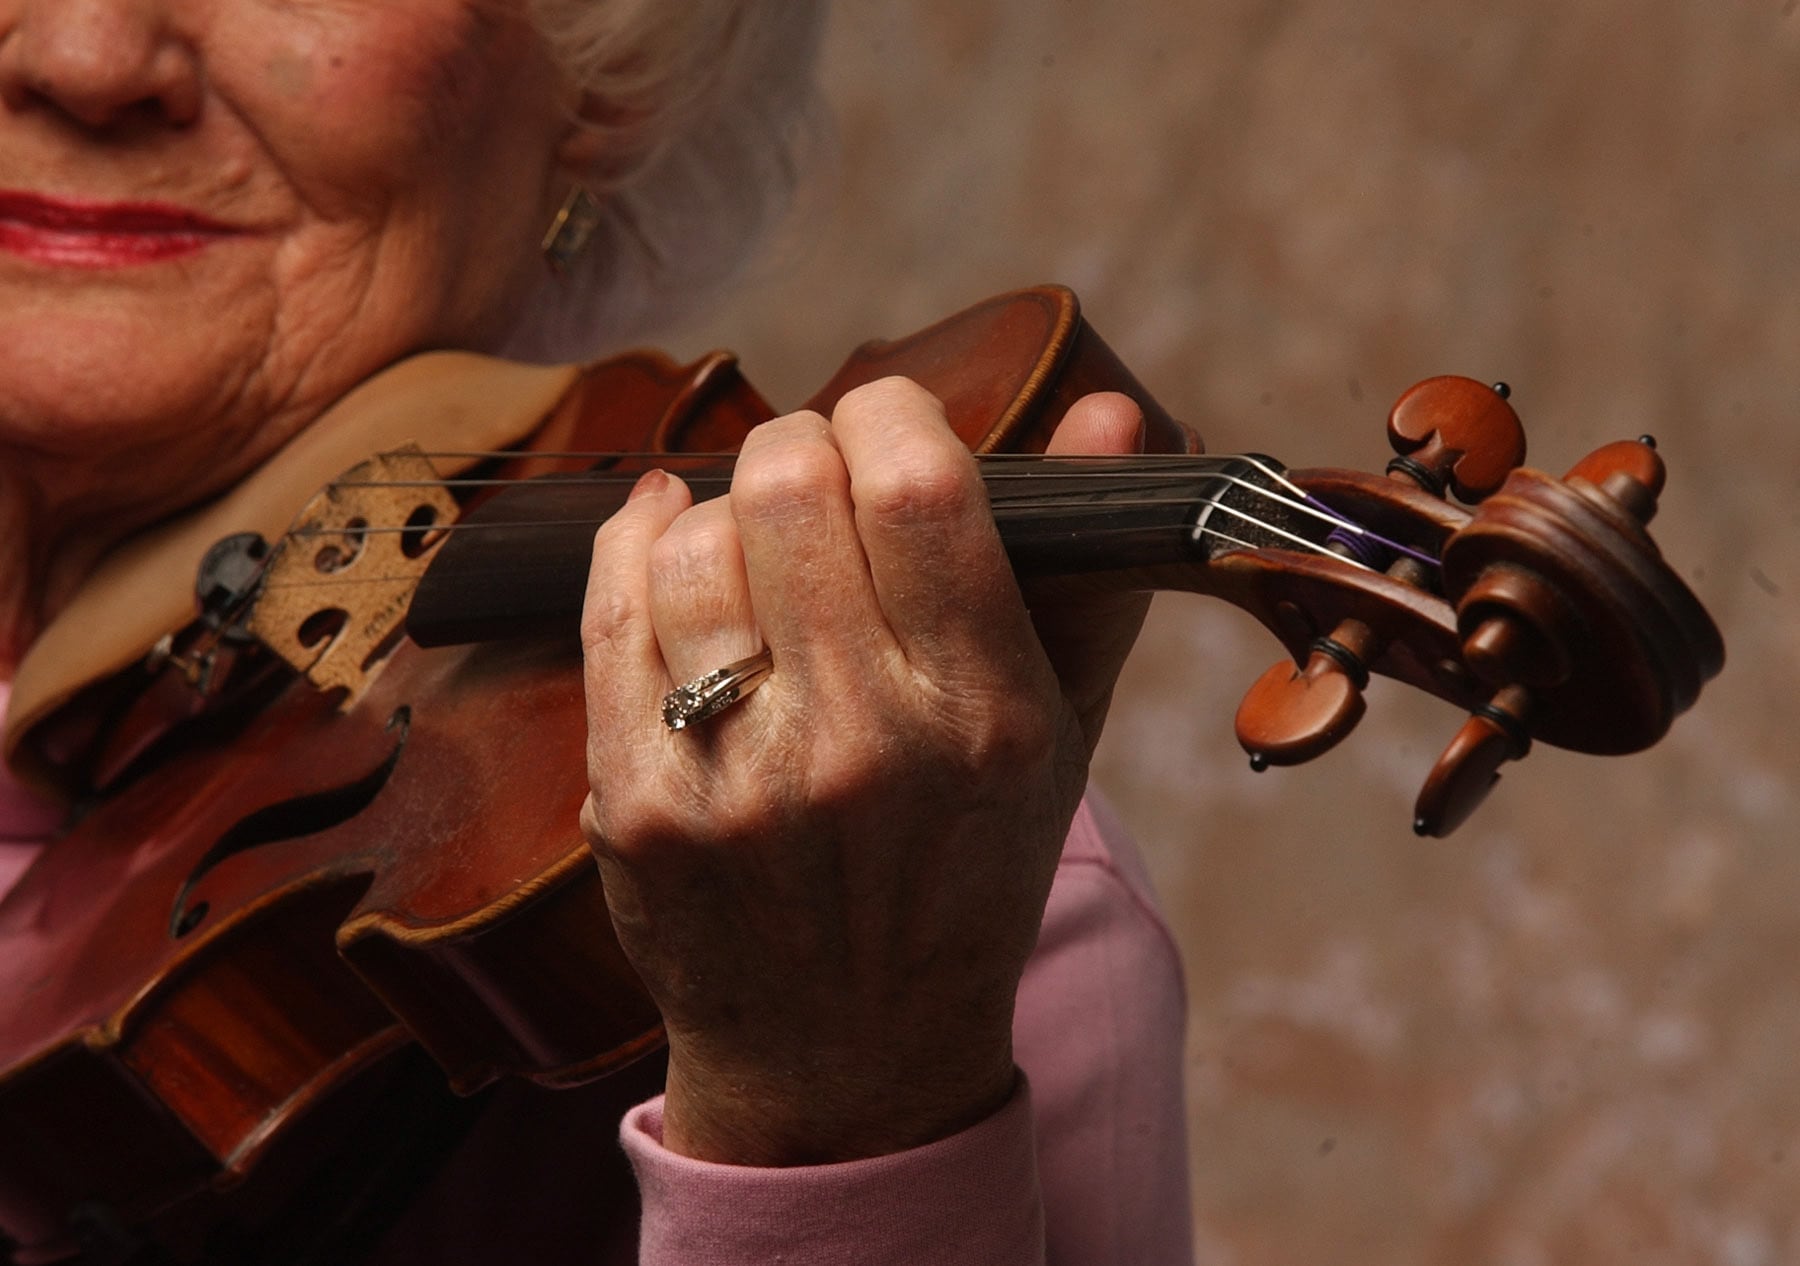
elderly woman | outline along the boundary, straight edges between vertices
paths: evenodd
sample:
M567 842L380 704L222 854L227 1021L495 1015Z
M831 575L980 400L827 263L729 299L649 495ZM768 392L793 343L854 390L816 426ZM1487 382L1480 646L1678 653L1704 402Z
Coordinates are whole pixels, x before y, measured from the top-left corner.
M616 1094L505 1087L418 1180L362 1197L360 1247L379 1261L944 1262L1173 1262L1187 1259L1177 1055L1181 1007L1173 957L1132 857L1082 798L1088 758L1138 605L1027 612L1004 561L970 460L925 392L894 380L851 393L829 418L801 413L760 426L746 443L729 497L696 505L680 479L652 472L597 539L585 621L592 793L581 823L600 863L620 940L664 1015L669 1039L664 1092L620 1117ZM43 786L59 709L183 623L179 597L94 618L171 534L282 482L305 438L380 436L352 389L431 376L401 362L431 348L547 357L588 355L701 294L785 198L820 18L816 4L625 0L0 0L0 712L15 687L8 751L33 754L34 789L0 774L0 891L55 843L65 811ZM779 667L753 698L709 724L704 746L663 731L654 705L675 684L764 646ZM1092 397L1070 413L1055 442L1062 451L1130 451L1142 422L1122 398ZM269 1260L345 1260L337 1210L306 1185L279 1226L325 1228L312 1245L255 1250ZM515 444L543 410L524 408L417 436L442 447ZM597 1216L620 1130L642 1197L642 1219Z

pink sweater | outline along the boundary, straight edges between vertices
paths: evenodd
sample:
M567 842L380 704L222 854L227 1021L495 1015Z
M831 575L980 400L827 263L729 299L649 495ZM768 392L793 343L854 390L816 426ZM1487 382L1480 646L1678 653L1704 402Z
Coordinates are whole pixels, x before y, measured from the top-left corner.
M1036 1266L1184 1266L1191 1261L1181 1070L1184 995L1176 951L1152 904L1140 861L1111 815L1091 798L1081 806L1066 842L1038 943L1021 985L1015 1021L1015 1054L1028 1082L1000 1112L970 1130L917 1150L845 1164L785 1169L746 1168L696 1162L660 1146L661 1100L653 1097L617 1118L617 1099L601 1086L555 1093L507 1086L439 1176L389 1234L376 1258L382 1263L630 1262L652 1266L849 1265ZM54 820L0 769L0 895L35 854ZM619 1162L602 1140L616 1123L642 1200L641 1224L594 1201ZM0 682L0 717L10 690Z

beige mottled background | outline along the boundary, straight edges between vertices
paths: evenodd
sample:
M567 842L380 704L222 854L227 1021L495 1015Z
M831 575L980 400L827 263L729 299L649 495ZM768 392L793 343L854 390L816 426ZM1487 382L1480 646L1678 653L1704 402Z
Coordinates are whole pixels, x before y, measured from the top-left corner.
M1800 20L1795 0L1439 0L922 0L905 4L841 3L826 67L842 134L837 200L786 241L741 297L675 346L734 345L776 399L802 398L861 336L906 332L989 292L1052 278L1076 286L1094 323L1173 411L1200 426L1214 451L1255 447L1297 463L1380 467L1387 406L1413 380L1443 371L1511 381L1539 464L1559 471L1605 440L1654 432L1672 471L1656 535L1725 629L1729 668L1656 751L1620 761L1539 750L1452 842L1418 842L1407 827L1415 784L1459 720L1439 705L1377 687L1362 731L1315 767L1253 776L1234 745L1229 719L1242 690L1279 652L1247 617L1196 599L1162 598L1129 676L1096 773L1143 842L1186 957L1191 1007L1189 1114L1200 1263L1767 1265L1800 1261L1800 441Z

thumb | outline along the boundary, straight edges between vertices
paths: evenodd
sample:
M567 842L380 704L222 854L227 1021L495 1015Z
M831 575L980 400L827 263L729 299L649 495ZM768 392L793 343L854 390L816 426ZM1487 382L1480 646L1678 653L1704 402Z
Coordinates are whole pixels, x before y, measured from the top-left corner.
M1104 591L1062 580L1032 585L1026 592L1039 639L1082 726L1090 755L1098 741L1116 681L1148 611L1151 594ZM1111 392L1088 395L1072 406L1047 445L1047 453L1054 455L1136 454L1142 451L1144 435L1143 411L1126 395Z

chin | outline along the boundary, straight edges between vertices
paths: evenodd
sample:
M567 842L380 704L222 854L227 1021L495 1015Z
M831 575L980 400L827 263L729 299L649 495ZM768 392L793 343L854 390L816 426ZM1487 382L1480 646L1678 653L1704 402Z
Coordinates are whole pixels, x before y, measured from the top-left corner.
M121 455L152 452L170 444L192 449L194 438L230 430L223 403L243 388L245 375L233 371L229 349L172 336L171 323L148 323L125 311L86 316L65 312L50 320L30 313L0 316L0 447L36 451L44 455L100 460Z

